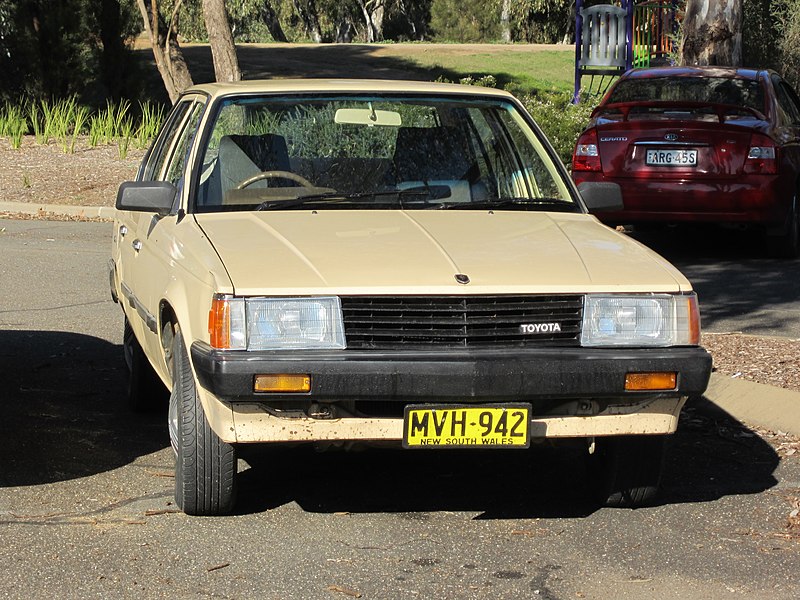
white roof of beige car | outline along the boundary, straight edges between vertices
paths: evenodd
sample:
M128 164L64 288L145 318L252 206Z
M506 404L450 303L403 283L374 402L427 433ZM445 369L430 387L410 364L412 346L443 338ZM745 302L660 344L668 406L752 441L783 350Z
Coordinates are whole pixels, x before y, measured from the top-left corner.
M285 79L255 80L227 83L210 83L195 85L186 91L206 93L214 97L240 94L267 93L361 92L372 93L408 93L482 95L509 99L513 97L510 93L492 88L456 84L416 81L364 79Z

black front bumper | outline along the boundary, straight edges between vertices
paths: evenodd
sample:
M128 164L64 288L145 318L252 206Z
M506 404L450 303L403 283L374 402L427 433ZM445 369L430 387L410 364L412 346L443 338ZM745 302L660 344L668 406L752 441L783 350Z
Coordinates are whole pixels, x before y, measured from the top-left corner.
M221 351L196 341L191 348L192 361L201 385L220 399L227 401L296 400L303 398L319 402L333 402L345 400L467 402L533 401L539 399L612 398L640 396L643 392L625 392L625 374L644 372L678 372L677 389L665 393L676 396L702 395L707 386L711 370L712 358L704 349L695 347L636 349L553 348L456 351L295 351L273 352ZM306 394L257 394L252 391L256 374L306 374L311 376L311 391Z

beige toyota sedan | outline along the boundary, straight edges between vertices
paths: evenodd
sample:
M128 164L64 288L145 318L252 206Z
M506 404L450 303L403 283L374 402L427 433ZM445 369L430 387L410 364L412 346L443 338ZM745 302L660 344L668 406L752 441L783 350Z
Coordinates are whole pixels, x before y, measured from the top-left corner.
M663 258L597 221L587 210L619 210L620 192L615 184L588 184L577 190L544 135L516 99L499 90L434 83L336 80L281 80L195 86L179 98L134 180L119 187L110 270L112 292L125 318L125 354L130 370L129 400L134 410L154 407L169 389L169 431L176 458L176 502L187 514L212 515L231 511L236 493L237 449L246 444L396 445L410 452L495 452L498 459L542 441L581 443L600 502L634 507L652 501L658 490L666 436L674 432L685 398L705 391L712 359L699 345L698 301L688 281Z

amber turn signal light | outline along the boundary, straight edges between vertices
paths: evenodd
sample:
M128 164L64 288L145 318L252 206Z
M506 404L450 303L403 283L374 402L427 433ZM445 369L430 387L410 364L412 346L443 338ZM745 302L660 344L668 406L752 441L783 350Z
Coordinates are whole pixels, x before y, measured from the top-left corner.
M677 383L677 372L646 372L644 373L630 373L626 374L625 383L625 391L671 391L676 389Z
M311 380L310 375L282 374L276 375L256 375L254 382L254 391L264 393L306 393L310 391L311 385Z

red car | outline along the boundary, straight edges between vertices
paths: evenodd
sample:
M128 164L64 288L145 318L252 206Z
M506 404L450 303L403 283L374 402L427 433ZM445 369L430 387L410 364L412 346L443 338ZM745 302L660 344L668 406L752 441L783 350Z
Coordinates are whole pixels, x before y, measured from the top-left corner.
M576 182L614 182L621 186L624 209L596 214L606 224L709 223L760 227L774 255L796 258L800 253L798 192L800 188L800 99L793 89L773 71L709 67L669 67L633 70L620 77L593 112L590 123L578 139L573 156L572 175Z

